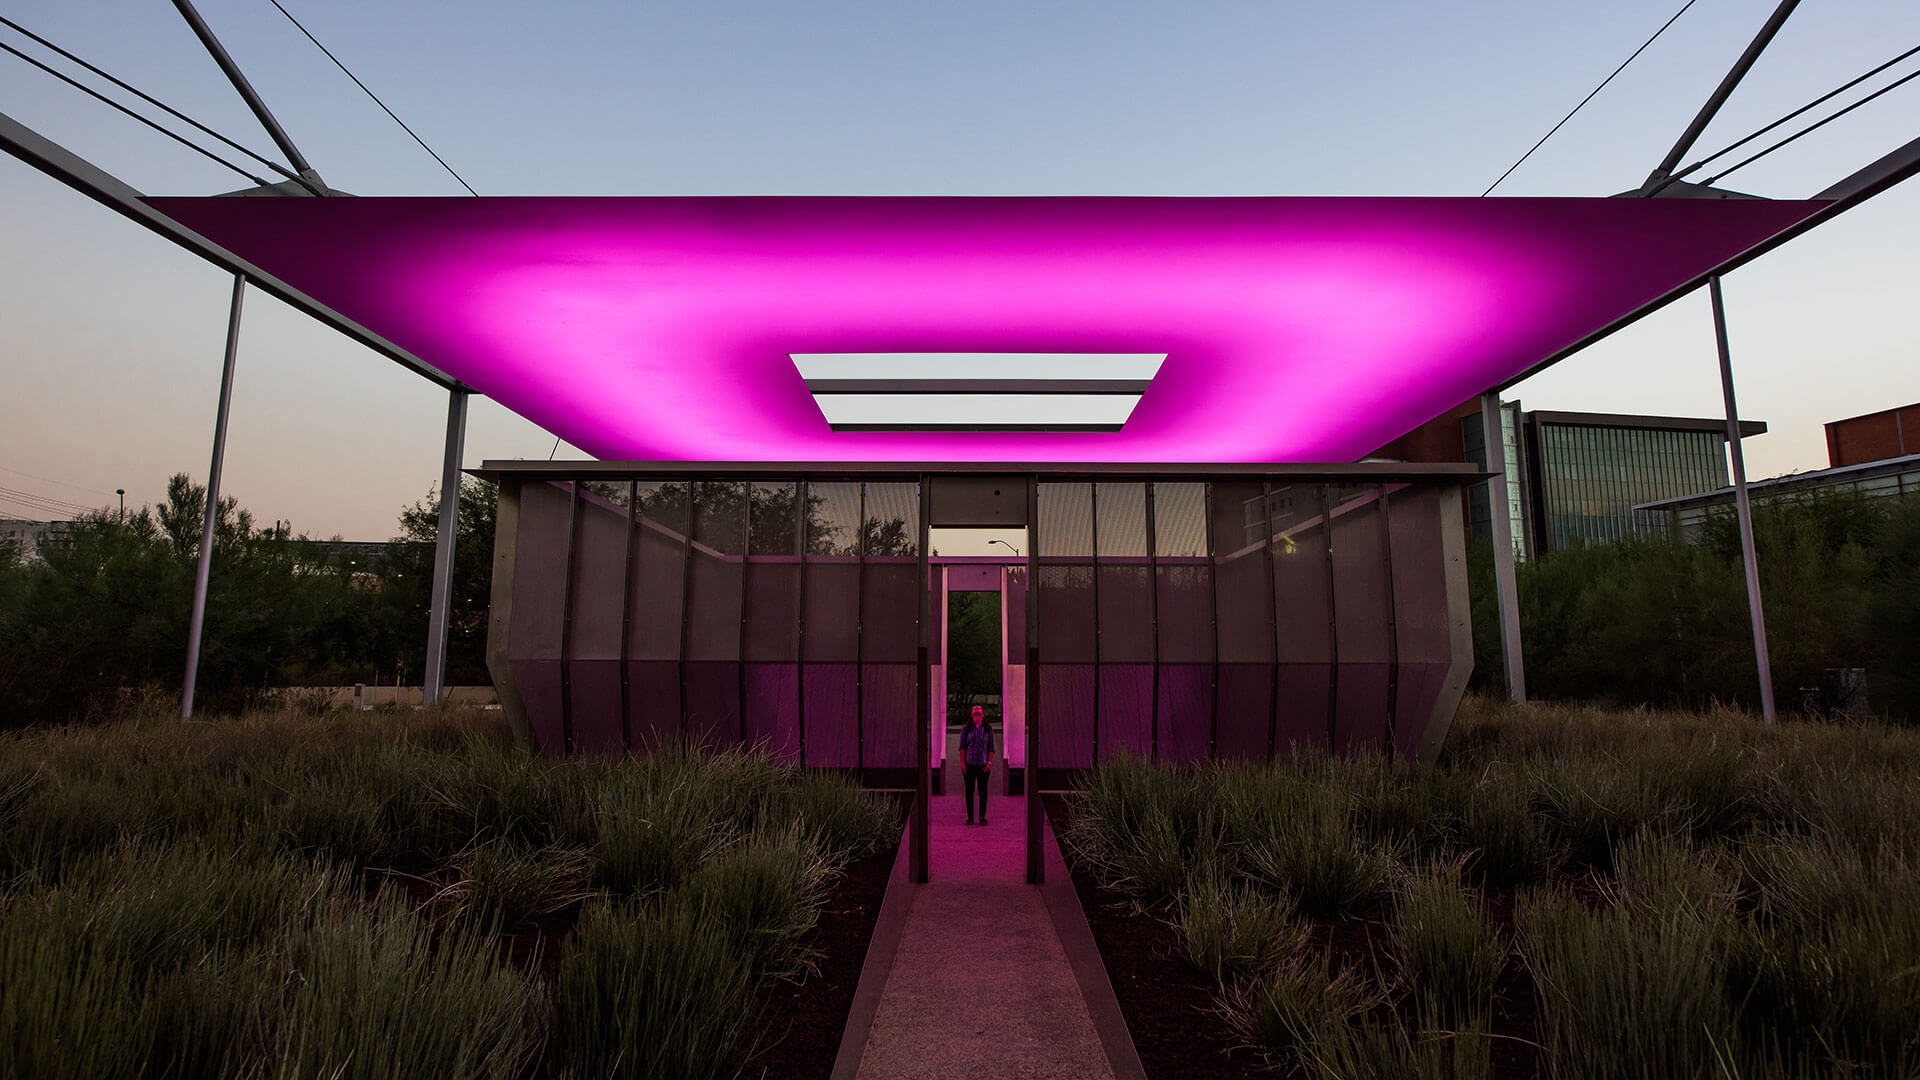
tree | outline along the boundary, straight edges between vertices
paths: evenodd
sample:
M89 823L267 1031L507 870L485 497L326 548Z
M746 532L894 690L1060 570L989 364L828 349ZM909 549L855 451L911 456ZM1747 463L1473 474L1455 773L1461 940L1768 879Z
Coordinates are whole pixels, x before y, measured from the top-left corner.
M446 685L485 685L491 683L485 662L488 611L491 600L492 565L498 493L494 485L470 477L463 478L458 494L447 644ZM382 612L387 618L377 644L378 656L388 664L396 660L412 673L423 672L430 606L434 550L438 535L439 499L432 489L425 498L404 508L399 519L400 531L377 570Z
M1000 597L997 592L957 592L950 595L947 634L947 691L950 702L958 700L969 704L980 697L996 697L1002 693Z

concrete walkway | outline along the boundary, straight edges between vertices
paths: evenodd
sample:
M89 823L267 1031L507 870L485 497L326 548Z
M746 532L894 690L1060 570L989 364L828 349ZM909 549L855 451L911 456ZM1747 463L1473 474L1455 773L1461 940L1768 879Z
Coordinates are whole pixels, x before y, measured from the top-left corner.
M991 1078L1115 1078L1043 890L1024 883L1023 800L995 795L986 827L966 827L964 805L956 783L947 796L933 799L929 823L930 884L915 887L857 1071L858 1080L987 1080Z

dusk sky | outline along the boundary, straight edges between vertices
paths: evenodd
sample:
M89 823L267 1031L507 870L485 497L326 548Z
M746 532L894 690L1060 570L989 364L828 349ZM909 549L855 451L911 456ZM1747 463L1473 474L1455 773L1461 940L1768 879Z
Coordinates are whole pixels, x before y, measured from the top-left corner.
M1683 2L1560 3L1061 3L353 4L281 1L482 194L1478 195ZM174 471L205 480L231 277L10 157L0 157L0 486L85 506L153 502ZM1824 467L1823 422L1920 400L1920 182L1908 182L1725 278L1742 413L1772 427L1746 445L1753 476ZM244 321L224 488L263 521L289 519L296 531L369 540L393 535L399 510L437 482L446 393L255 291ZM1701 0L1494 194L1600 196L1639 186L1773 7L1775 0ZM362 195L453 195L463 190L265 0L198 0L199 8L329 184ZM265 154L273 147L169 3L22 0L1 13ZM1722 400L1704 291L1508 390L1528 408L1719 416ZM1830 0L1802 5L1687 161L1717 149L1920 42L1920 5L1907 0ZM8 56L0 55L0 109L150 194L211 194L249 183ZM1918 81L1731 175L1721 186L1773 197L1806 197L1917 135ZM465 459L549 456L555 438L491 402L475 401ZM50 516L0 496L0 518ZM0 40L41 57L38 47L0 26Z

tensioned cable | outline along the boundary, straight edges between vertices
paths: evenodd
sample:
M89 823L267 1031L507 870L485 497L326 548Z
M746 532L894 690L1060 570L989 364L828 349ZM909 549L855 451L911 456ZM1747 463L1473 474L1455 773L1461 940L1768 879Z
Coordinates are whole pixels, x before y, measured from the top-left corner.
M51 512L71 514L88 512L97 508L38 495L34 493L0 486L0 497L19 505L28 505L44 512Z
M1920 52L1920 45L1905 52L1727 146L1679 170L1654 187L1647 195L1651 196L1719 158L1817 107Z
M1687 0L1684 4L1650 37L1544 135L1538 141L1483 192L1480 197L1485 197L1525 162L1549 139L1602 90L1697 1Z
M296 173L159 100L4 16L0 16L0 23L12 29L71 62L102 78L242 153L289 179L302 181Z
M369 97L472 195L477 197L478 193L409 126L394 113L382 100L355 75L277 0L269 0L291 23Z
M10 473L14 475L96 495L106 497L110 494L103 491L26 472L0 465L0 472Z
M1920 70L1916 70L1840 110L1777 142L1710 177L1701 183L1709 186L1735 171L1748 165L1787 145L1916 78L1920 78Z
M0 49L12 54L81 91L114 108L252 181L259 186L268 186L271 182L226 159L144 115L8 44L0 41Z

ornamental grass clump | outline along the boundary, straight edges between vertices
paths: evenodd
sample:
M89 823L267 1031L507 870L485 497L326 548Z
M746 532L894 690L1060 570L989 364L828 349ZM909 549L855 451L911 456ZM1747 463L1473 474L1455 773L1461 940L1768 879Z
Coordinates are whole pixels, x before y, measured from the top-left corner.
M1420 1022L1437 1028L1484 1027L1492 1010L1495 984L1507 960L1506 950L1489 922L1488 914L1478 898L1461 889L1457 867L1435 868L1413 875L1396 890L1391 925L1395 951L1405 983L1415 1001Z
M1724 993L1726 920L1676 908L1633 912L1616 905L1595 913L1578 899L1555 889L1529 896L1517 913L1521 952L1536 982L1542 1005L1542 1037L1552 1074L1593 1078L1700 1077L1711 1075L1732 1026L1733 1010Z
M1282 896L1262 891L1245 882L1228 881L1215 871L1202 871L1177 897L1174 910L1176 927L1180 930L1190 961L1222 987L1260 974L1298 950L1307 940L1307 928L1294 918L1293 906Z
M592 911L564 947L552 1000L550 1059L555 1072L567 1076L689 1080L733 1076L761 1045L754 1017L755 977L751 947L720 920L704 918L692 904L676 901L658 905L615 904Z
M1317 919L1337 919L1372 913L1385 899L1398 865L1399 850L1370 843L1354 829L1344 794L1328 784L1302 786L1273 831L1250 842L1242 855L1250 875L1289 898L1301 913Z
M881 851L900 834L893 805L836 777L814 775L747 753L711 754L679 746L623 760L544 760L510 742L498 712L328 713L307 709L194 724L146 717L111 726L0 734L0 1076L153 1078L364 1077L731 1076L761 1047L759 1003L768 980L806 977L808 944L829 884L850 859Z
M287 943L284 958L294 980L271 1059L283 1075L375 1080L435 1080L450 1076L507 1079L521 1075L540 1050L544 996L529 978L498 963L492 942L474 927L449 926L434 931L389 892L367 909L347 912L299 932Z

